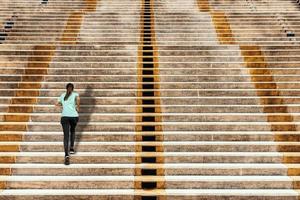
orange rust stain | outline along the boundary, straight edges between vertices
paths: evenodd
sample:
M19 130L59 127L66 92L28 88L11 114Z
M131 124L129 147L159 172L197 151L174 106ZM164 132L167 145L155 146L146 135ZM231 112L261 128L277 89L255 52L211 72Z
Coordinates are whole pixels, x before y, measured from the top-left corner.
M198 0L197 2L199 10L202 12L209 12L212 18L212 22L213 22L218 39L221 45L222 44L236 44L233 33L232 32L230 24L227 18L225 13L222 11L215 10L211 9L210 5L208 0Z
M61 43L64 44L75 44L77 43L77 39L80 32L81 27L85 13L86 12L92 12L96 11L98 1L96 0L85 0L85 7L83 11L76 11L71 13L69 17L65 28L61 38Z
M214 23L215 28L220 44L236 44L233 34L231 30L231 27L228 21L225 13L220 11L212 11L211 14L213 23Z
M0 146L0 152L18 152L19 150L19 145L2 145L4 146Z
M28 63L23 76L22 77L22 81L18 84L17 91L15 91L15 97L11 99L11 105L8 107L7 112L3 117L3 122L28 122L30 119L29 113L33 112L33 105L37 103L37 97L40 95L41 83L45 77L43 76L48 74L48 69L56 50L56 46L52 44L48 44L46 45L36 45L33 49L33 55L28 58ZM72 12L69 17L67 23L60 40L62 44L75 44L81 27L84 12ZM23 124L17 124L0 125L0 131L5 131L22 132L27 131L27 125ZM1 134L0 141L23 141L23 134ZM16 152L20 151L20 145L4 145L0 147L0 152ZM96 10L97 0L86 0L84 11L88 12ZM0 163L15 163L17 158L14 156L2 156L0 159ZM3 175L11 175L11 168L3 168L0 173ZM6 189L6 181L0 181L0 189ZM13 113L27 113L29 114L19 115ZM23 106L18 106L15 104L23 104ZM31 82L33 83L26 83Z
M77 40L77 37L80 31L81 26L83 18L84 13L82 12L73 12L69 17L68 21L62 36L61 41L62 44L76 44Z
M92 12L96 11L97 5L98 4L98 0L85 0L86 6L85 10L89 12Z
M268 68L263 54L259 46L240 46L241 52L244 58L244 61L251 75L251 78L257 90L257 96L261 97L260 101L262 105L265 105L264 112L269 114L268 117L268 121L272 123L273 122L293 122L293 118L288 112L287 106L284 105L283 98L280 97L280 93L275 82L271 72ZM272 125L271 127L272 131L296 131L296 125ZM282 113L282 115L278 115L278 113ZM273 106L275 105L281 105L279 106ZM271 113L277 113L275 114Z
M261 105L264 105L263 111L268 114L267 117L268 122L270 122L272 131L276 132L275 137L275 141L299 142L299 136L292 133L297 131L296 126L293 122L293 116L289 114L288 109L284 102L283 98L282 98L272 75L272 72L268 68L267 63L263 54L259 46L252 45L254 46L240 46L241 52L244 58L244 61L251 75L251 78L257 90L258 88L257 94L260 98ZM278 152L299 152L300 148L298 146L290 144L292 145L278 145ZM298 158L288 156L284 156L283 161L285 163L291 163L298 162L300 159ZM296 173L300 169L288 169L288 175L292 175ZM280 134L280 132L291 132L291 134Z
M4 181L0 181L0 189L5 189L6 187L6 182Z
M197 3L198 7L201 12L209 12L210 10L210 5L208 0L198 0Z
M1 134L0 141L10 141L14 142L23 140L23 135L18 133L12 134L5 134L6 131L18 132L22 132L27 131L27 125L23 124L18 124L17 122L28 122L30 119L29 113L33 112L33 108L32 104L37 102L37 98L39 95L39 91L36 91L41 88L40 82L43 78L43 75L45 75L51 59L54 54L55 50L55 45L38 45L33 48L33 55L28 58L28 62L27 66L25 70L25 74L18 86L15 92L15 96L11 100L11 105L8 107L7 112L3 117L3 122L15 122L14 124L0 125L0 129L3 134ZM20 151L20 145L5 145L0 147L0 152L16 152ZM15 156L10 156L8 157L0 157L0 163L13 163L17 160ZM11 175L11 168L3 168L1 172L2 175ZM2 181L0 184L0 188L4 190L6 183ZM31 84L22 83L23 82L30 81L35 82ZM36 89L31 91L23 90L25 89ZM38 78L31 79L31 77L37 76L38 74ZM29 114L17 114L15 113L27 113ZM17 104L24 104L21 106L15 105ZM43 68L41 69L35 69L33 68Z
M55 45L38 45L33 48L33 55L28 58L28 62L27 66L25 70L25 74L18 86L17 91L15 91L15 96L11 100L11 104L8 108L8 114L4 115L4 121L9 122L29 122L29 115L15 115L12 113L33 113L33 108L32 103L37 103L37 98L40 94L38 90L41 86L40 81L42 81L44 76L46 73L52 58L55 52ZM16 131L14 126L8 126L2 131ZM26 131L27 129L25 125L23 130L17 129L20 131ZM32 81L33 83L28 84L27 81ZM23 104L23 106L19 106L15 104ZM39 77L37 80L35 76ZM31 79L32 76L35 79ZM27 90L32 89L34 90Z
M19 134L4 134L6 133L0 135L0 141L20 141L22 140L22 136Z
M264 105L263 112L267 114L267 121L270 123L272 131L276 132L275 137L275 141L296 142L300 142L300 135L295 134L297 130L292 115L288 111L288 107L284 104L284 100L281 96L271 72L268 67L265 57L260 47L256 45L240 45L240 49L246 66L249 70L251 76L251 80L254 84L257 91L257 96L259 96L261 105ZM208 0L199 0L197 1L200 12L210 12L220 44L237 44L234 38L234 35L231 29L230 23L227 18L225 13L221 11L213 11L210 6ZM279 152L300 152L300 147L290 144L292 145L278 145L277 148ZM300 157L287 154L285 154L282 163L300 163ZM296 168L288 168L288 175L293 176L298 176L300 173L300 169ZM294 181L293 183L295 189L300 189L300 182ZM290 134L283 134L283 132L287 132Z
M0 159L0 163L1 163L4 164L2 163L6 164L15 163L16 161L16 157L14 156L1 156Z

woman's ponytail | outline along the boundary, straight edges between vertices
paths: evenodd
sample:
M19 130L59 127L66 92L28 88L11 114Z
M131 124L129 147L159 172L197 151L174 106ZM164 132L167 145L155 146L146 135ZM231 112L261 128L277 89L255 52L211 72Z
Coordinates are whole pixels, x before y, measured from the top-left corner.
M71 95L74 88L74 85L72 83L68 83L66 87L67 91L65 97L64 96L64 101L67 101L70 95ZM69 90L67 89L71 87L71 88L73 89Z

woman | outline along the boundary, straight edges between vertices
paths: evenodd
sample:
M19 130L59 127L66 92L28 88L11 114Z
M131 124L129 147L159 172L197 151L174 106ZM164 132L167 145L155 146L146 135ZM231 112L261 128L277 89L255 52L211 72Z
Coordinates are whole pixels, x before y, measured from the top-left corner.
M75 138L75 128L77 124L79 117L78 119L78 115L80 104L80 100L79 95L78 93L73 91L74 90L74 86L72 83L68 83L66 87L67 91L62 94L59 98L57 103L55 104L58 106L62 106L61 123L63 129L64 135L64 139L65 161L65 165L69 165L70 163L70 158L69 154L74 154L75 152L74 148Z

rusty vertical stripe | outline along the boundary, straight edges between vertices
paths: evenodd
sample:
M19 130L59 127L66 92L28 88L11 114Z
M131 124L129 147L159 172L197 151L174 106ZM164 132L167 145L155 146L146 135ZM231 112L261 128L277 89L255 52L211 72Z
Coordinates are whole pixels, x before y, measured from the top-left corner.
M98 4L98 0L85 0L86 6L85 11L90 12L95 12Z
M156 43L155 29L154 6L153 0L141 0L140 37L140 43L138 49L137 79L138 83L136 117L136 153L136 162L135 175L136 177L134 185L136 192L135 199L145 199L149 198L156 199L165 199L162 191L165 189L164 170L163 166L164 160L163 156L157 156L156 152L163 152L163 142L161 109L160 91L159 66L158 51ZM150 172L145 172L146 168L142 169L141 164L149 166L154 171ZM143 148L153 147L153 151L151 153ZM143 190L151 193L147 196L143 196ZM145 95L145 92L150 92L149 95ZM152 161L144 161L148 159L152 159ZM146 185L151 182L152 186ZM150 103L145 103L146 101L150 101ZM152 111L146 110L148 109L153 109ZM146 119L146 117L150 117L150 119ZM161 164L159 168L157 164Z
M98 4L98 1L96 0L85 0L85 6L83 10L81 11L75 11L71 13L69 17L65 28L61 38L61 43L64 44L75 44L77 43L78 35L80 32L80 31L82 24L83 19L85 14L89 12L95 12Z
M28 58L28 63L22 78L21 82L18 84L17 91L15 91L15 97L11 98L11 103L7 111L8 114L5 114L3 120L5 122L11 122L14 124L8 125L0 125L1 132L5 134L1 134L0 141L6 141L19 142L23 140L23 134L17 133L18 132L27 132L27 127L26 123L30 120L29 114L33 112L33 107L31 104L37 103L37 98L40 94L39 90L41 86L40 82L42 81L45 74L47 74L47 69L55 52L55 45L38 45L34 47L32 56ZM6 145L0 147L0 152L20 152L20 145ZM0 159L0 163L8 163L12 164L16 162L16 156L2 156ZM0 175L12 175L11 168L2 168L0 171ZM2 181L0 184L0 189L6 189L6 182ZM16 105L17 104L22 104L22 106ZM17 114L19 113L27 113L25 114ZM21 124L17 124L17 122L21 122ZM32 83L25 83L27 82L34 82Z
M198 0L197 3L198 7L201 12L209 12L211 17L212 17L212 21L216 31L219 43L222 44L226 45L227 44L236 44L234 37L234 36L231 29L230 24L227 19L226 15L223 11L215 10L211 9L210 5L208 0Z
M222 44L236 44L235 41L230 25L224 12L218 11L212 11L211 13L213 24L214 24L218 39L221 45Z
M241 52L244 58L245 65L249 70L250 76L251 74L251 79L254 84L257 91L257 96L261 97L260 100L261 105L264 105L263 111L268 114L267 121L271 123L271 130L276 132L285 131L296 131L296 127L293 123L293 118L288 112L287 106L284 103L283 99L281 98L279 90L277 89L277 85L272 75L272 72L269 70L263 54L259 46L240 46ZM275 139L278 141L285 141L289 140L288 134L284 136L280 135L276 135ZM272 124L273 123L277 123L279 122L289 122L289 124ZM278 151L283 151L285 150L279 147Z
M257 94L260 98L261 105L264 105L263 111L268 114L267 119L271 124L271 130L277 132L291 132L291 135L281 134L275 134L275 141L299 141L299 136L293 135L293 132L297 131L296 125L294 123L293 117L288 111L288 107L284 103L283 99L280 95L277 85L272 75L272 72L268 68L267 63L263 54L259 46L254 45L252 46L240 46L241 52L243 56L246 67L249 68L249 72L251 76L251 79L254 84L256 89L258 89ZM288 146L278 146L278 151L282 152L291 151L295 151L294 149ZM285 162L289 162L289 160L285 158ZM286 124L280 124L280 122L288 123Z
M240 46L241 52L244 58L245 65L249 70L250 76L251 74L251 79L254 84L257 91L257 96L259 96L261 105L264 105L263 110L267 115L267 119L271 126L271 131L275 132L274 140L278 142L300 142L300 137L297 133L297 128L294 122L293 117L290 113L289 115L288 107L284 103L284 99L280 96L280 92L270 70L260 47L256 45L249 45L247 46ZM290 145L277 145L277 152L283 152L283 158L282 162L286 164L295 163L299 163L299 157L289 156L289 153L284 152L299 152L299 148L295 145L291 143ZM293 189L300 189L300 184L299 180L293 178L292 176L300 176L300 170L297 166L287 165L287 175L292 177L293 181ZM284 135L282 132L289 133Z
M61 39L61 43L64 44L76 44L78 35L79 34L83 18L84 13L82 12L72 12L69 17L64 31Z
M12 124L0 125L0 129L2 133L0 137L0 141L10 141L19 142L23 140L23 135L16 132L26 132L28 129L26 124L30 119L30 113L32 113L34 109L33 105L37 103L37 97L40 96L41 83L44 79L44 76L48 74L48 69L56 50L56 44L46 44L44 45L37 45L33 47L33 55L28 58L28 62L21 80L16 89L14 97L12 98L7 110L7 114L4 115L3 122L12 122ZM85 8L81 11L71 13L68 19L62 35L59 41L62 44L76 44L77 38L82 24L82 20L85 12L91 12L96 10L97 4L97 0L85 0ZM20 152L20 145L6 145L4 146L0 146L0 152ZM0 163L16 163L16 156L2 156L0 159ZM0 175L12 175L11 168L4 168L0 170ZM6 181L0 181L0 189L6 189ZM22 104L22 106L18 106L17 104ZM17 114L19 113L27 113L25 114ZM16 122L22 122L19 124Z
M268 67L265 57L259 45L240 45L240 49L244 60L245 65L249 70L251 76L251 80L256 89L257 96L260 97L260 104L263 105L263 112L267 114L267 121L270 123L271 131L275 132L274 140L278 142L300 142L300 136L296 134L297 129L292 116L288 111L288 107L284 103L284 101L280 94L276 82L273 77L272 72ZM207 0L198 0L198 6L200 11L209 11L212 17L213 24L214 24L218 39L220 44L228 44L226 45L238 44L236 42L228 20L225 13L221 11L212 11ZM289 145L283 145L277 144L277 152L299 152L299 148L293 144ZM283 153L283 163L299 163L300 158L291 156L287 153ZM300 176L300 168L290 168L287 164L288 170L287 176ZM294 179L293 183L294 189L300 189L300 182ZM281 133L286 132L290 134Z
M210 10L210 5L208 0L197 0L197 4L200 11L203 12L209 12Z
M272 72L268 67L265 57L259 45L240 45L240 50L244 60L245 65L249 70L251 76L251 80L255 86L257 95L260 99L260 104L263 105L263 112L267 114L267 121L270 123L271 131L275 132L274 140L278 142L300 142L300 137L297 133L296 125L291 114L289 114L288 108L284 103L284 101L280 94L276 82L273 77ZM235 44L239 44L235 42L234 35L231 29L230 24L224 12L220 11L213 11L209 4L208 0L198 0L198 7L201 12L210 12L217 35L220 44L225 44L230 45ZM277 144L277 152L283 152L283 163L300 163L300 156L294 156L286 152L299 152L297 145L289 144L291 145L283 145ZM291 165L287 165L288 170L287 175L290 176L300 176L300 169ZM293 179L293 185L294 189L300 189L300 180Z

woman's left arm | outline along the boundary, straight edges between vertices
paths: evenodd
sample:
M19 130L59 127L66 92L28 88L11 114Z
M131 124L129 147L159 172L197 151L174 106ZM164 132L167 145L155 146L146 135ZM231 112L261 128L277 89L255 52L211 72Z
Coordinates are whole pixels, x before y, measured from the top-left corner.
M62 106L61 99L60 97L57 101L56 100L55 106Z

